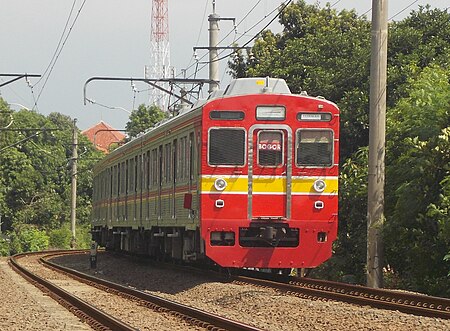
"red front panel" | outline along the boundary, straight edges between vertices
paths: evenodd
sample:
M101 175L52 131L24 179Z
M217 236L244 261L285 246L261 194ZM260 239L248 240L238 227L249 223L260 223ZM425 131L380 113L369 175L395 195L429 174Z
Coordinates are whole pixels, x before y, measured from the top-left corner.
M330 258L332 251L332 243L337 237L337 218L338 198L337 193L339 120L337 108L331 103L317 99L297 96L283 96L266 94L218 99L206 104L203 111L203 120L201 154L201 174L203 182L201 186L200 203L201 234L205 242L206 255L223 267L292 268L306 268L315 267ZM333 164L327 168L307 167L297 167L296 162L297 131L306 128L333 130L334 144ZM208 147L208 140L211 128L219 127L241 129L245 131L245 158L243 164L236 165L218 166L209 164ZM298 230L298 244L294 247L247 247L241 243L240 230L254 226L294 229ZM273 120L257 121L255 111L257 105L283 105L286 109L286 117L283 121ZM336 183L336 191L320 194L310 188L304 189L310 184L294 183L294 179L300 181L304 178L329 178ZM297 117L297 112L324 112L333 114L332 120L327 122L300 122ZM212 120L208 114L212 111L231 110L243 111L245 116L244 120ZM234 243L230 246L214 243L211 239L213 233L234 233ZM224 178L229 185L222 191L215 190L213 184L214 178ZM283 151L279 156L265 156L267 149ZM227 145L234 147L232 140Z

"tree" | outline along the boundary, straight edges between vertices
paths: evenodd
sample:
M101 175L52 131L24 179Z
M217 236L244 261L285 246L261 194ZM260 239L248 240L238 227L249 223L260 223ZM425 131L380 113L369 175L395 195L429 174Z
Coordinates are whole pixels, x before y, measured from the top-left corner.
M408 95L407 82L411 77L416 77L422 71L420 70L433 64L443 67L449 66L450 38L450 12L436 8L431 10L430 4L426 6L419 6L419 10L410 12L410 15L401 21L391 23L389 27L389 34L388 57L389 62L388 75L388 106L392 107L397 103L399 99Z
M433 9L428 6L420 8L401 21L390 23L388 44L388 117L386 197L386 267L393 279L403 286L431 293L450 293L449 287L444 285L449 270L450 252L448 241L450 230L448 211L450 186L448 150L449 102L448 80L450 33L450 14L447 10ZM338 104L341 110L340 152L341 170L339 197L340 201L340 224L338 241L334 245L335 253L330 262L314 272L336 279L348 274L363 282L366 255L367 159L369 98L370 22L353 11L336 11L328 4L323 8L300 0L290 5L281 13L280 22L284 28L280 35L265 30L256 41L251 51L255 58L250 64L248 57L236 56L229 68L236 77L273 76L285 79L294 93L304 90L313 95L322 95Z
M386 176L386 213L387 221L385 225L386 247L386 262L399 277L403 286L429 293L450 296L450 290L446 277L450 268L450 264L444 262L444 256L450 252L450 237L446 237L450 228L450 216L448 212L448 190L450 155L449 131L450 127L450 70L435 65L424 69L415 79L409 79L408 84L409 95L400 99L396 107L388 113Z
M253 55L252 60L239 55L230 61L230 71L234 77L270 76L284 78L293 92L307 91L311 95L321 95L336 103L341 108L341 160L343 161L359 148L368 144L369 83L370 67L370 23L366 17L358 16L354 10L335 11L328 3L323 9L317 4L310 5L301 0L290 5L281 13L279 21L283 27L282 33L274 34L270 30L264 31L256 41L251 51ZM394 22L389 25L388 66L388 106L393 107L407 92L405 85L409 77L414 77L424 68L434 63L444 67L449 65L450 23L450 13L427 6L412 12L410 16L399 22Z
M299 1L290 5L281 13L280 22L284 28L282 34L275 34L270 31L264 31L256 41L251 51L253 55L252 59L239 56L231 62L230 69L234 76L239 77L270 76L284 78L294 93L305 91L312 95L321 95L338 104L341 109L341 159L344 160L359 148L368 144L368 110L370 50L370 23L364 18L359 17L354 10L337 12L327 4L325 8L320 8L318 4L310 5L303 1ZM246 74L241 74L242 68L247 68Z
M3 224L2 229L12 238L8 243L10 252L31 249L21 241L21 229L31 229L48 233L70 222L70 185L71 179L68 165L72 154L72 120L65 115L53 113L46 117L33 111L23 110L14 112L10 109L5 101L0 98L0 110L12 113L14 120L13 124L9 127L12 131L0 130L0 209ZM99 159L101 155L84 136L80 135L79 140L79 158L77 196L78 213L77 221L85 234L89 231L83 226L90 223L90 213L92 189L92 164ZM6 242L1 242L4 247Z
M161 111L156 105L148 106L141 104L136 111L132 112L127 123L125 127L130 138L136 137L139 133L143 132L149 128L153 127L157 123L168 117L166 112Z

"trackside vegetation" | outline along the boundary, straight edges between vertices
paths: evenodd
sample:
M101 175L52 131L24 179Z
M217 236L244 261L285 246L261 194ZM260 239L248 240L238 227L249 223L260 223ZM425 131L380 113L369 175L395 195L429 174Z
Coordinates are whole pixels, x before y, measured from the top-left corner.
M389 23L386 155L385 222L382 230L384 239L384 272L385 286L407 289L450 298L450 54L450 14L448 10L432 9L427 6L414 11L402 20ZM314 275L340 281L344 280L365 284L365 275L367 227L367 183L370 52L370 20L349 10L338 11L327 5L322 8L317 4L311 5L301 0L290 5L282 12L279 20L283 28L281 33L276 34L268 30L262 33L249 52L237 51L229 62L229 71L234 77L273 76L284 78L294 93L305 91L314 96L320 95L337 103L341 110L339 239L335 244L333 258L319 268L313 271Z

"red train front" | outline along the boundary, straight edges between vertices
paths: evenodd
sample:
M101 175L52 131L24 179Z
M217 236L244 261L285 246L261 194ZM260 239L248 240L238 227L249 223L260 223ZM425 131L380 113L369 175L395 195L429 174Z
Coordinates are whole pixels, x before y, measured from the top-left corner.
M249 79L234 80L221 97L212 100L204 105L202 113L201 143L199 184L200 192L200 231L205 243L205 252L207 256L223 267L283 268L314 268L329 258L332 252L332 243L337 237L339 122L339 111L335 104L320 98L291 94L283 79Z

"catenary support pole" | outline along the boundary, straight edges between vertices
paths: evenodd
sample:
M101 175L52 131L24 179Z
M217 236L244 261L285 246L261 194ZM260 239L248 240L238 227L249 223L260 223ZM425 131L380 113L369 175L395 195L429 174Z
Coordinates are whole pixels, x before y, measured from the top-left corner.
M217 50L219 34L219 23L220 17L215 11L215 1L213 1L213 13L209 15L208 19L209 23L209 79L216 82L210 82L209 87L209 92L211 92L218 89L219 73L218 48Z
M71 242L71 249L76 248L76 204L77 182L77 162L78 154L77 150L78 146L78 130L76 125L77 119L74 119L73 124L73 142L72 146L71 179L71 231L72 235Z
M371 54L370 87L369 144L368 201L367 236L367 286L375 288L382 287L383 246L382 233L384 221L384 194L385 172L385 137L386 115L386 87L387 65L387 39L388 35L387 12L387 6L388 0L372 0Z

